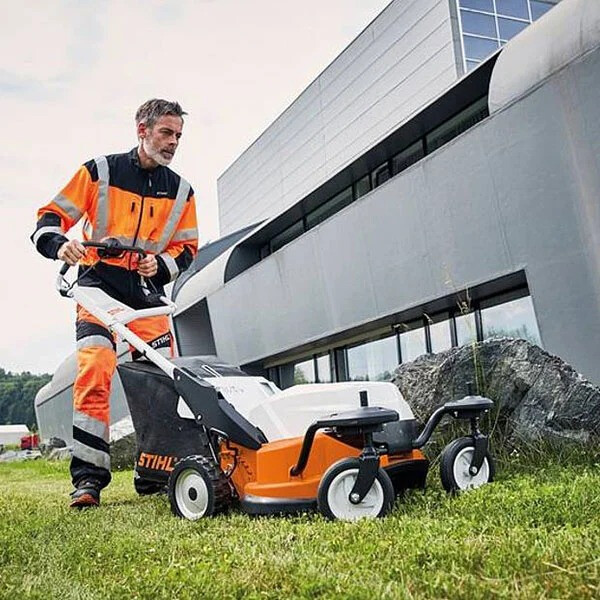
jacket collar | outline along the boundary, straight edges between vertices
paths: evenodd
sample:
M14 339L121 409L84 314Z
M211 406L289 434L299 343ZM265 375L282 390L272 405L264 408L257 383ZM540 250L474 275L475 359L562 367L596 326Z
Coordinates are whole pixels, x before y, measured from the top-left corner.
M150 171L154 173L158 172L159 170L165 168L160 165L152 169L144 169L141 165L139 158L138 152L138 148L134 147L128 154L129 159L135 167L141 170L146 171Z

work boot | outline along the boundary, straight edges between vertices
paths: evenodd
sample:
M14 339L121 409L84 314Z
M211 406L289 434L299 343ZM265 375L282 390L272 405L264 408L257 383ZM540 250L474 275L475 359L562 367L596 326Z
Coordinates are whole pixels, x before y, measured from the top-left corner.
M101 485L96 481L92 480L79 482L76 488L71 494L72 500L69 506L78 509L90 507L97 507L100 503L100 493Z

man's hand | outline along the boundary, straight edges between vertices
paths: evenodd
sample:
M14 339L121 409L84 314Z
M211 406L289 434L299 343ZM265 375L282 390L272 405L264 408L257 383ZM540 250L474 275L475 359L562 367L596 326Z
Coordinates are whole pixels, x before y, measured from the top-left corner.
M139 260L137 269L138 273L144 277L150 277L155 276L158 270L158 266L156 258L154 255L148 254L147 256Z
M64 243L59 249L57 253L57 258L72 266L76 265L78 261L86 255L86 248L77 240L71 240Z

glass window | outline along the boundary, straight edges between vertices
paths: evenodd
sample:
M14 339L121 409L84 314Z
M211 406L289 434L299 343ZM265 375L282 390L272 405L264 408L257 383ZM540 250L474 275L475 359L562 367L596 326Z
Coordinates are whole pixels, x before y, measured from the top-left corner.
M373 188L377 187L386 181L391 177L389 169L387 162L376 169L372 174L372 180Z
M401 152L392 159L392 172L394 176L424 157L424 153L423 140L421 139L416 142Z
M355 197L360 198L371 190L371 186L370 175L366 175L355 183Z
M448 319L434 323L430 323L429 325L431 344L431 352L436 353L451 348L452 344L451 343L450 322Z
M302 221L298 221L291 226L272 238L270 244L271 248L271 252L274 252L288 243L294 239L298 237L304 233L304 226Z
M493 5L493 0L460 0L460 6L464 8L468 8L493 12L494 8Z
M303 362L297 363L294 366L294 384L297 385L298 384L315 383L316 379L315 374L314 364L314 360L312 358Z
M494 38L497 37L496 26L494 15L487 15L480 13L465 11L461 11L461 17L462 29L464 33L470 33Z
M527 0L496 0L496 9L498 14L501 15L511 16L529 20L529 13L527 5Z
M505 40L509 40L520 32L530 24L527 22L519 21L511 19L502 18L498 18L498 23L499 35L501 39Z
M344 190L314 210L307 214L306 219L307 227L311 228L322 222L349 204L353 201L352 187L349 187Z
M386 381L392 379L394 371L397 367L399 363L398 357L396 336L391 336L386 338L374 341L347 349L347 366L349 379L353 381Z
M484 118L489 114L487 103L487 97L484 97L467 108L451 119L441 125L426 136L426 143L428 152L432 152L471 127Z
M467 71L469 71L477 67L480 63L481 62L477 61L467 60L466 63L467 67Z
M317 364L317 371L318 381L321 383L328 383L332 382L331 369L331 363L329 354L323 354L325 355L318 356L316 360Z
M483 333L484 338L503 337L522 338L539 345L541 341L531 298L528 296L481 310Z
M400 341L402 362L409 362L426 353L425 331L423 327L419 327L419 328L404 332L400 334Z
M455 317L457 336L457 343L459 347L477 340L477 332L474 313L470 313L466 314L462 314Z
M532 16L533 20L535 21L553 7L555 5L550 3L536 0L530 0L530 4Z
M261 260L265 258L271 253L268 243L260 248L259 255L260 253L260 258Z
M486 58L498 49L499 45L497 40L478 38L467 35L464 35L463 38L466 58L469 59L482 60Z

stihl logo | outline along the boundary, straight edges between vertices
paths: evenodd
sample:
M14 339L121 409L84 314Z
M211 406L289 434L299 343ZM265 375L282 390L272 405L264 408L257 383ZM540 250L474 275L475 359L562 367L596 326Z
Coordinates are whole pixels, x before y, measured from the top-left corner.
M138 466L156 470L162 470L168 472L173 471L173 463L176 457L168 456L164 456L146 453L141 453L138 462Z
M164 346L168 346L170 345L171 337L171 333L167 333L162 336L150 342L150 346L155 349Z

